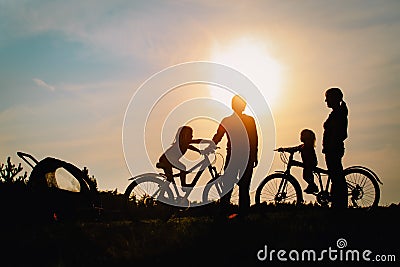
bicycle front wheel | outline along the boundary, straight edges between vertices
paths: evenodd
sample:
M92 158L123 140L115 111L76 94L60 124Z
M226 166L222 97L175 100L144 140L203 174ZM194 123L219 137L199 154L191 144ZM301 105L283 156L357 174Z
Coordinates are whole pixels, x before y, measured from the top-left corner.
M223 187L222 182L218 181L213 181L215 182L208 183L205 187L203 191L202 201L207 204L209 203L216 202L221 199L221 198L225 193L223 189ZM238 205L239 199L239 187L235 184L232 190L230 201L231 205Z
M161 201L161 202L169 204L175 199L167 181L155 174L150 174L148 175L143 175L133 179L131 183L125 191L124 195L127 208L132 207L140 206L144 206L149 207L157 205L157 203Z
M380 198L380 189L378 183L375 178L371 173L366 170L358 168L350 168L344 170L345 177L347 185L348 193L348 208L364 208L369 209L378 206Z
M260 184L257 188L256 192L255 199L256 204L264 203L271 204L294 204L298 205L303 203L303 197L300 184L298 182L293 176L287 175L283 173L275 173L266 177Z

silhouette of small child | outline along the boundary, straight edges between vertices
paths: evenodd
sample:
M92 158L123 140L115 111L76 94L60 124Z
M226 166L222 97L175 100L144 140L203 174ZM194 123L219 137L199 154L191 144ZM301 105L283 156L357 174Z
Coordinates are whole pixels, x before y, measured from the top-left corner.
M298 151L300 152L304 167L303 170L303 178L308 184L308 185L304 192L309 194L318 193L318 187L314 181L313 169L317 166L317 159L316 155L315 148L316 137L314 131L307 129L303 129L300 134L300 141L303 143L298 146L289 148L284 148L280 150L286 151L290 150L294 151Z
M178 130L174 141L170 147L162 154L156 166L163 169L168 181L173 182L173 167L180 170L180 178L182 187L187 187L192 185L186 183L186 166L179 161L187 151L189 149L197 152L202 154L202 151L195 147L190 144L198 144L201 142L210 143L210 145L212 141L200 139L193 139L193 129L188 126L181 126Z
M314 131L307 129L301 131L300 137L300 141L304 143L299 146L299 149L302 159L304 165L303 174L303 178L308 184L307 188L303 191L310 194L318 192L318 188L314 181L313 169L316 167L318 162L315 151L315 147L316 137Z

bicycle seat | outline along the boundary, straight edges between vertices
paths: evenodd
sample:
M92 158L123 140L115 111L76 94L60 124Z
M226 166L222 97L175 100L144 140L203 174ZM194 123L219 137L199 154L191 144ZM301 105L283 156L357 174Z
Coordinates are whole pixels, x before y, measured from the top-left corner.
M164 169L165 167L162 163L158 162L157 161L156 166L157 168Z

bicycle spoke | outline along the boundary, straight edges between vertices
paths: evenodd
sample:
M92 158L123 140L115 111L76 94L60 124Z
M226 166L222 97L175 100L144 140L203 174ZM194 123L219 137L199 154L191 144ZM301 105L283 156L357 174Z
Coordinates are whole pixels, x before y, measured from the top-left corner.
M349 171L345 176L347 184L348 190L349 199L348 204L349 202L349 207L354 207L369 208L377 204L379 200L379 189L374 177L373 177L367 172L363 170L358 169L354 169Z
M218 181L214 182L206 185L206 186L203 191L203 202L207 203L214 202L220 200L223 195L229 192L225 192L226 188ZM238 187L236 184L231 190L231 192L230 203L234 205L238 205L239 200Z
M166 203L174 203L175 199L173 194L167 183L156 174L149 174L149 176L136 177L128 187L125 193L127 204L130 205L145 204L143 205L149 206L156 205L160 201Z
M290 181L285 178L281 177L272 177L266 181L258 191L258 196L255 196L259 199L258 202L275 203L275 204L280 203L292 203L298 201L298 194L299 194L294 186Z
M136 186L132 191L129 197L132 198L132 197L136 198L140 197L139 198L145 195L146 195L146 190L145 190L140 186Z

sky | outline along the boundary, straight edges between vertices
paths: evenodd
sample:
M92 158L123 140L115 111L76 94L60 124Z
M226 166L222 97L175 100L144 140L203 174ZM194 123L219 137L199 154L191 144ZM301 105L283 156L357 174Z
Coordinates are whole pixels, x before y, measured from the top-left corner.
M99 189L124 191L130 177L138 174L141 169L129 168L124 155L123 133L124 119L132 98L139 89L150 77L169 67L187 62L199 61L214 62L234 68L253 81L262 93L268 105L265 110L273 115L275 135L263 135L263 142L273 142L276 147L300 144L299 133L304 128L313 129L317 136L316 150L320 167L325 167L324 157L321 152L322 126L330 111L324 103L324 93L327 88L336 86L342 89L349 111L349 136L345 144L344 166L363 165L373 169L383 181L380 205L399 203L400 182L397 169L400 156L399 91L400 55L397 48L400 38L400 1L169 1L86 1L14 1L0 0L0 162L5 162L9 155L14 163L21 162L15 152L20 151L32 154L39 160L49 156L65 160L81 168L88 167L90 174L96 177ZM277 154L271 165L267 163L257 168L251 190L268 174L283 167ZM206 129L194 129L194 138L211 138L216 125L214 121ZM200 91L192 86L184 87L182 93L175 97L182 102ZM208 96L229 103L229 95L211 88ZM164 139L172 141L174 129L166 129ZM230 113L229 109L221 109L216 121ZM151 138L160 139L160 133L150 132ZM31 168L23 162L24 169L30 174ZM162 150L153 150L154 155L162 154ZM143 162L134 162L133 166L143 166ZM269 146L262 153L272 153Z

